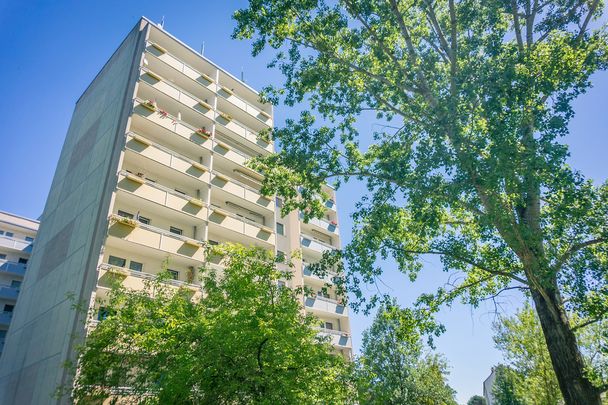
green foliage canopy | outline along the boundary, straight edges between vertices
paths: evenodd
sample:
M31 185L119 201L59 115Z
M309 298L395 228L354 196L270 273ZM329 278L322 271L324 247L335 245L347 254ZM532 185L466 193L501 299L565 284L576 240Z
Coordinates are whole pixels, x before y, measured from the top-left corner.
M289 279L291 271L279 271L274 257L264 249L235 246L215 247L215 254L223 256L226 267L220 274L211 268L202 268L202 285L205 293L200 300L192 299L192 290L172 288L160 279L148 283L142 291L130 291L118 284L111 291L104 305L109 315L89 334L80 350L80 358L73 396L77 403L108 399L127 401L138 404L244 404L349 403L349 366L341 356L334 355L331 345L318 336L318 319L303 313L298 292L278 285L278 279Z

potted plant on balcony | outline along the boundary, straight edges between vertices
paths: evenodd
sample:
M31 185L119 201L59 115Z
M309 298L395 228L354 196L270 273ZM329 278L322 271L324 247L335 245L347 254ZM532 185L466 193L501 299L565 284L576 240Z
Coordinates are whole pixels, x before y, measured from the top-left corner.
M142 106L152 111L156 111L157 109L157 105L156 100L150 100L148 99L141 103Z
M114 224L116 223L124 225L130 227L134 228L139 226L139 222L133 218L129 218L117 215L113 215L111 218L111 223Z
M335 220L331 220L330 223L331 225L336 226L338 225L338 222Z
M209 138L211 135L211 131L207 130L206 127L202 127L196 130L196 132L197 134L206 138Z
M168 112L164 110L159 108L158 110L158 114L163 118L165 118L169 116Z

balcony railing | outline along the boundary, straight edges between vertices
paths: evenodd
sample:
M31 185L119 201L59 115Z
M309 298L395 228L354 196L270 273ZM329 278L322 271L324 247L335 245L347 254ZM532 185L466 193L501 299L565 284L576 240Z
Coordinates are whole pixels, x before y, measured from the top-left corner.
M32 242L31 242L2 235L0 238L0 247L16 250L28 253L30 253L32 249Z
M199 134L197 130L201 129L187 123L168 113L166 115L154 114L147 115L137 114L139 116L183 138L188 141L204 148L210 151L211 149L211 135L205 136ZM141 106L142 106L147 102L140 98L135 98L134 102ZM199 138L197 143L193 139L194 134Z
M334 277L336 277L336 274L332 272L326 272L326 274L322 277L312 272L308 266L308 264L304 262L303 265L303 274L304 276L313 278L327 283L332 284L334 281Z
M350 334L346 332L329 329L320 327L322 328L318 328L320 336L321 335L330 337L330 343L335 346L343 347L348 348L352 347L352 342Z
M118 188L128 193L188 215L193 216L206 221L207 217L207 203L197 198L192 197L161 185L157 183L135 175L126 171L120 171L123 180L119 179ZM126 179L140 184L140 186L134 189L129 189L129 187L121 184Z
M233 195L248 201L254 202L258 205L271 211L274 211L274 206L273 201L261 195L260 191L252 187L238 181L231 177L216 171L212 171L212 176L211 183L219 189L223 190Z
M348 316L348 312L347 308L336 300L319 296L313 297L304 297L304 304L307 309L315 311L319 311L331 314L341 316Z
M138 150L128 146L127 144L127 148L135 153L153 160L178 171L185 175L207 183L209 182L209 176L208 174L209 168L198 162L158 144L157 144L146 138L132 132L125 134L135 141L146 145L148 147ZM197 170L192 171L193 168Z
M4 311L2 312L0 312L0 325L4 325L5 326L9 325L12 319L13 313L14 312Z
M336 235L339 234L338 226L337 222L331 222L324 219L314 218L313 218L309 220L308 224L313 225L326 231ZM300 215L300 219L303 220L304 216L301 212Z
M26 264L8 261L6 260L0 260L0 272L7 273L9 273L17 275L24 276L26 269Z
M127 268L114 266L107 263L102 263L99 267L100 271L110 272L114 271L127 277L134 277L138 279L145 280L154 280L159 277L156 275L141 271L136 271ZM177 287L190 287L193 289L200 290L200 283L190 283L185 281L170 279L166 279L162 282Z
M180 59L163 48L163 59L155 55L155 56L176 70L184 74L191 79L202 85L198 79L201 77L208 77L204 80L212 82L213 84L214 80L206 74L200 72L195 68L187 64ZM217 92L222 98L226 99L239 108L245 111L259 120L264 123L271 118L270 116L266 117L267 112L261 114L262 110L249 102L238 96L231 90L223 86L220 87L223 89L222 93L227 93L227 97ZM150 41L147 44L147 46L158 46L158 45ZM258 115L263 115L265 119L260 119ZM229 100L234 97L236 100ZM210 90L208 86L203 86Z
M0 298L2 299L15 300L18 298L19 292L19 288L15 287L7 286L0 286Z
M108 231L109 235L120 239L159 250L189 258L202 262L204 259L204 249L202 249L206 242L198 240L170 232L166 230L141 223L135 220L129 221L122 217L112 213L110 220L115 223L111 225ZM122 225L121 229L114 229L115 225Z
M326 251L334 250L337 248L327 243L322 242L311 236L303 234L300 235L301 241L301 246L304 248L310 249L318 253L322 254Z
M275 237L274 230L264 225L237 215L213 204L210 205L209 225L216 224L230 230L266 243L274 245L275 241Z

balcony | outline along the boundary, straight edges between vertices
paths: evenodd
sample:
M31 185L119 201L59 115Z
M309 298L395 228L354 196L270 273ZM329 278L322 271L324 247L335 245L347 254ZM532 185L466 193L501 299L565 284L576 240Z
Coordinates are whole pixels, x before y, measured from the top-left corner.
M339 235L339 231L338 226L336 221L328 221L324 219L313 218L309 220L306 224L314 229L316 229L328 234L334 237ZM303 214L300 214L300 219L303 220Z
M329 329L323 328L319 328L319 335L329 337L329 342L334 346L341 348L348 348L348 349L352 348L352 340L350 334L346 332Z
M15 287L7 286L0 286L0 299L13 300L17 300L19 293L19 289Z
M313 281L316 284L322 283L325 284L331 284L334 282L333 279L337 274L331 272L327 272L322 278L318 275L313 273L308 266L308 264L304 262L302 271L305 280Z
M0 238L0 247L6 248L11 250L15 250L20 252L31 253L33 246L31 242L2 235Z
M149 139L137 134L129 133L127 135L128 139L126 144L127 150L140 157L139 159L130 159L130 162L141 167L148 167L151 160L167 168L169 168L191 178L205 183L209 183L210 177L207 167L198 162L152 142ZM142 161L141 157L146 158Z
M157 275L144 272L140 272L125 268L114 266L103 262L98 268L99 273L98 278L98 285L102 287L107 287L112 284L106 282L110 277L121 280L121 284L125 287L132 290L141 290L145 287L145 282L153 280L157 278ZM163 282L173 287L180 288L186 288L201 296L201 288L200 284L190 283L184 281L168 279Z
M156 43L148 42L146 50L148 55L152 55L156 59L171 67L173 70L181 73L192 81L210 91L214 91L225 100L235 107L246 113L257 121L271 127L272 125L272 117L266 112L235 94L234 91L226 86L217 86L214 81L214 78L205 73L202 73L193 67L183 62L177 57Z
M275 235L272 229L261 224L242 217L216 206L210 206L209 229L210 234L223 235L229 240L240 243L246 246L251 245L259 245L264 247L275 246Z
M319 296L313 297L304 297L304 304L306 309L314 313L327 314L327 313L343 317L348 317L348 312L347 308L336 300Z
M204 88L211 92L215 93L217 86L213 77L206 73L203 73L191 66L183 62L177 57L170 53L165 49L157 44L148 41L146 49L146 53L151 56L149 64L157 69L159 65L157 62L163 63L163 68L166 72L168 68L175 73L179 73L189 80L191 84L201 88ZM176 76L176 81L179 80Z
M139 246L161 251L187 258L200 262L204 261L204 255L203 242L195 239L180 235L158 228L148 225L140 223L135 220L127 220L117 215L110 215L110 225L108 229L108 235L113 238L132 243Z
M169 208L178 213L186 215L191 218L193 217L206 222L208 213L207 204L199 199L180 193L174 190L125 171L120 171L118 179L118 189L129 195ZM133 200L130 205L139 206L143 202ZM152 205L151 209L155 209Z
M9 326L9 325L11 322L13 314L13 312L3 311L5 312L0 312L0 325L3 326Z
M212 151L212 143L210 135L199 133L200 129L187 123L168 113L166 115L151 111L148 107L144 107L145 101L142 99L134 99L134 120L131 128L141 128L143 133L156 135L168 143L172 143L178 147L192 149L195 144L203 148L208 151ZM171 139L171 135L180 137L173 140ZM212 124L211 122L207 124L210 131Z
M315 239L314 237L302 234L300 236L301 241L301 245L303 249L311 252L318 256L322 254L327 251L335 250L336 248L328 244Z
M261 195L261 193L256 189L238 181L221 173L215 171L212 172L211 183L214 186L213 191L214 195L225 193L226 197L230 196L239 198L253 204L254 207L259 208L263 208L271 212L274 212L275 205L273 201Z
M14 275L18 275L22 277L25 275L26 268L26 264L25 264L3 260L0 260L0 272L5 273L13 274Z
M192 121L200 119L201 116L206 118L207 122L213 122L215 115L213 107L207 100L202 100L198 97L169 82L165 79L148 69L142 68L140 78L140 86L138 90L138 95L151 100L158 100L160 105L168 107L163 109L158 108L156 112L161 112L175 106L176 102L186 109L178 108L182 114L186 114L190 117Z

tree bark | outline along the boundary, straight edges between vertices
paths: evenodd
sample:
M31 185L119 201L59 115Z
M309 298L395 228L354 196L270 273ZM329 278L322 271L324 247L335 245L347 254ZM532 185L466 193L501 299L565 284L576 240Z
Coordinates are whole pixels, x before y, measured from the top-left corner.
M577 343L575 334L571 329L565 312L563 308L561 297L556 290L544 289L546 297L537 290L532 288L532 296L541 325L554 370L566 405L601 405L600 390L594 387L584 374L584 365L583 358Z

